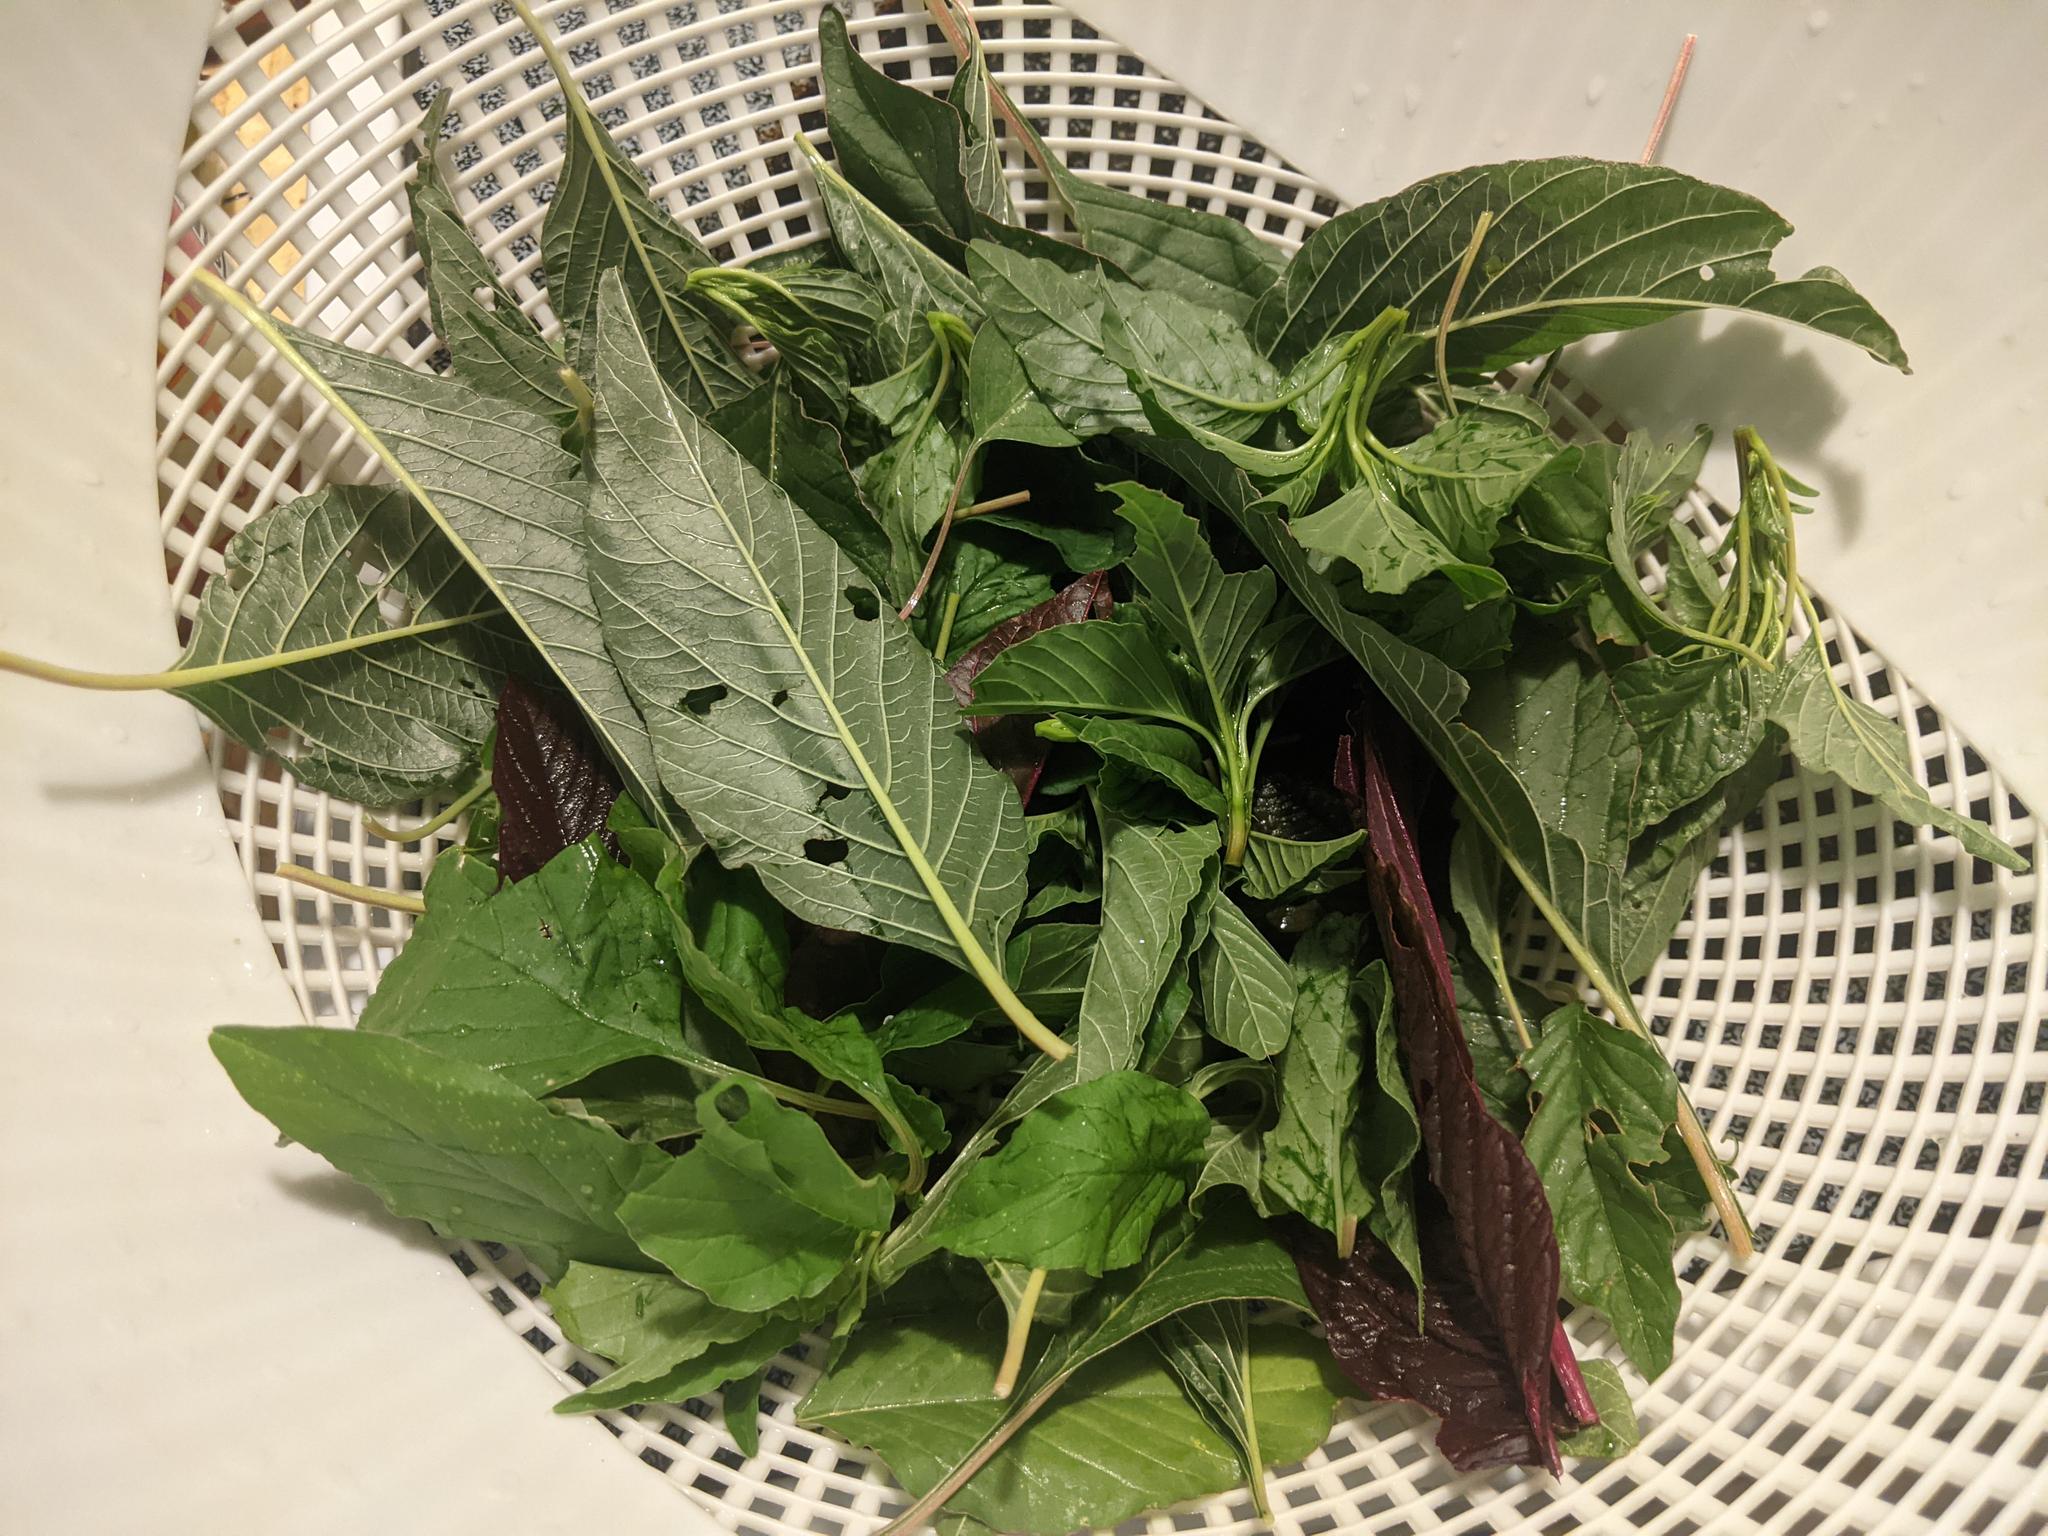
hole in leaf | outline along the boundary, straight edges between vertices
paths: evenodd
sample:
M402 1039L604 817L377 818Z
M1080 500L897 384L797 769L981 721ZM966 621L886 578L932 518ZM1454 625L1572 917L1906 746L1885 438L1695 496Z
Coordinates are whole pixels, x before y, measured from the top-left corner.
M775 691L771 697L771 706L779 709L788 701L790 694L789 689L783 688Z
M845 799L851 792L850 786L834 783L827 783L820 792L819 805Z
M357 579L360 585L367 589L376 590L387 580L387 573L372 562L365 560L360 563L357 573Z
M495 312L496 302L496 292L489 284L479 284L473 290L472 295L476 302L487 311Z
M845 838L814 838L805 841L804 854L808 860L819 865L830 866L843 863L849 853L849 844Z
M729 690L724 684L708 684L691 690L683 696L679 703L680 708L691 715L701 718L709 713L711 707L728 696Z
M381 622L386 628L401 628L413 623L415 615L414 606L409 597L386 588L378 594L378 615Z
M305 736L289 724L270 727L265 733L265 746L270 755L288 763L296 761L303 753L307 744Z
M850 586L845 589L843 594L856 619L867 621L877 618L879 613L879 600L872 591L862 587Z

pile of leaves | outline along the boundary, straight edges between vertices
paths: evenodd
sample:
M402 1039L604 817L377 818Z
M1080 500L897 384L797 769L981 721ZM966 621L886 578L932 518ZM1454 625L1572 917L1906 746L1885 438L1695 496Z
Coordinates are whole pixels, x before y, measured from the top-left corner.
M1342 1394L1421 1403L1458 1468L1619 1453L1635 1423L1618 1370L1574 1361L1559 1302L1598 1310L1642 1377L1669 1365L1680 1304L1672 1246L1718 1219L1737 1248L1750 1241L1723 1170L1629 990L1663 950L1725 823L1748 812L1790 754L2000 864L2018 855L1918 787L1901 733L1834 682L1795 557L1803 488L1744 433L1740 506L1716 538L1682 515L1707 440L1565 443L1526 364L1580 338L1711 306L1779 318L1905 366L1895 333L1837 272L1772 273L1785 222L1753 199L1659 168L1564 158L1462 169L1329 220L1290 261L1232 219L1103 189L1050 156L946 7L960 68L943 100L870 69L831 10L820 37L831 153L798 138L831 244L724 267L658 205L574 86L541 250L557 336L529 319L468 235L436 158L444 111L432 108L411 206L445 372L417 371L298 330L214 287L378 455L391 484L331 487L274 510L236 538L171 685L313 786L378 805L462 790L471 832L424 886L424 914L353 1030L222 1028L212 1046L244 1097L282 1131L443 1233L519 1246L569 1337L617 1366L561 1406L575 1412L722 1393L733 1438L752 1448L764 1368L809 1333L822 1374L798 1416L879 1452L914 1498L906 1528L940 1510L1007 1531L1058 1532L1249 1481L1318 1445ZM1502 924L1525 901L1564 948L1580 987L1546 994L1509 968ZM1025 225L999 171L1004 132L1037 162L1070 241Z

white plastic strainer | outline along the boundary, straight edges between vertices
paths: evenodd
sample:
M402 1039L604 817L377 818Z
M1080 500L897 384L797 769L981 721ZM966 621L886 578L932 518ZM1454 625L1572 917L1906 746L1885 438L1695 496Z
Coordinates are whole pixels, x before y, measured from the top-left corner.
M1644 984L1645 1008L1743 1178L1764 1253L1744 1274L1704 1238L1680 1255L1687 1293L1676 1365L1637 1395L1645 1443L1619 1464L1575 1463L1561 1481L1527 1472L1453 1476L1432 1450L1433 1423L1403 1407L1352 1408L1318 1454L1272 1479L1278 1528L1300 1533L1616 1529L1667 1532L2048 1531L2048 1251L2040 1240L2048 1193L2048 950L2035 918L2036 879L2000 873L1829 781L1792 774L1726 842L1670 952ZM554 180L562 105L539 53L503 0L247 0L222 14L195 100L169 237L159 376L159 466L166 577L187 620L228 536L270 506L331 480L371 476L371 460L289 374L209 320L185 290L195 264L253 283L302 325L424 365L434 351L402 194L423 105L437 84L455 93L454 185L488 251L537 315L538 224ZM758 0L593 0L552 13L603 121L713 251L731 256L804 244L825 234L787 150L792 132L823 133L814 46L818 6ZM977 9L993 66L1072 166L1111 183L1227 212L1289 249L1337 205L1272 155L1056 5L1015 3ZM298 785L286 764L213 741L222 804L277 955L310 1018L350 1019L408 932L410 920L283 886L272 871L285 860L372 884L418 889L435 850L391 847L366 833L358 810ZM626 1452L691 1491L714 1521L738 1531L866 1535L903 1502L869 1456L796 1426L791 1411L813 1377L800 1351L770 1375L760 1455L743 1460L706 1402L601 1417ZM1857 696L1902 721L1934 798L1969 809L2040 859L2035 823L1941 716L1839 620L1829 620L1830 657ZM518 1254L465 1243L453 1260L564 1385L594 1370L556 1331ZM854 7L857 43L899 79L944 84L952 58L914 3ZM1129 1526L1154 1531L1253 1529L1248 1500L1214 1498ZM1565 384L1574 431L1614 431L1613 417ZM1012 162L1013 191L1034 223L1045 219L1045 191ZM1582 1313L1570 1323L1583 1352L1614 1353L1606 1328ZM1549 964L1541 934L1525 935L1524 962Z

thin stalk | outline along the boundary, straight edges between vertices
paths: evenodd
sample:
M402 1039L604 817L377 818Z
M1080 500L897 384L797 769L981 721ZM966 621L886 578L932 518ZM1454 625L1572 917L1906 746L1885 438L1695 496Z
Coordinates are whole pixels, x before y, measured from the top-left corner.
M1639 158L1639 163L1645 165L1652 163L1660 145L1687 74L1698 39L1696 34L1688 33L1685 38L1667 85L1659 110Z
M933 578L956 515L958 499L982 444L970 445L952 487L929 554L917 581L898 614L899 619L908 620L915 611Z
M1021 1369L1033 1320L1049 1272L1043 1268L1035 1268L1030 1271L1023 1291L1010 1322L1005 1350L993 1384L992 1395L998 1400L1006 1400L1013 1391Z
M933 651L934 657L943 668L948 650L952 632L961 602L962 594L956 590L948 594L942 613L940 628Z
M321 891L331 896L366 905L422 916L427 911L423 898L415 893L375 888L342 880L336 877L295 864L286 863L277 865L275 872L284 881Z
M763 288L777 295L815 323L819 318L806 302L772 275L741 267L714 266L695 269L685 276L685 289L703 292L720 303L729 302L718 290L722 288L743 289L749 287Z
M402 828L389 825L367 815L362 820L366 830L387 842L402 844L419 842L453 822L487 793L492 787L490 776L486 773L477 783L431 818L415 827Z
M1071 222L1079 223L1062 179L1066 167L1055 165L1046 146L1017 110L990 70L986 73L992 109L1003 121L1026 155L1045 178L1053 195L1060 203ZM963 64L979 52L979 41L965 30L951 0L930 0L926 12L940 29L953 53Z
M976 1446L975 1450L928 1492L882 1531L881 1536L907 1536L919 1530L1013 1438L1034 1419L1037 1413L1068 1379L1066 1373L1057 1375L1026 1400L1020 1408L1009 1415Z
M1002 510L1027 503L1032 499L1032 493L1029 488L974 503L955 512L955 521Z
M835 1098L787 1086L768 1079L749 1075L751 1080L782 1102L816 1113L873 1122L880 1118L873 1106L862 1102Z
M1266 1471L1260 1449L1255 1408L1254 1353L1246 1340L1241 1360L1246 1409L1243 1421L1244 1446L1248 1484L1256 1517L1270 1525L1272 1516L1266 1481Z
M1471 237L1461 259L1446 297L1435 339L1435 365L1447 417L1455 418L1457 407L1452 394L1447 357L1448 335L1457 306L1482 243L1491 225L1493 217L1491 210L1483 210L1478 217Z
M456 628L492 616L488 610L390 628L312 646L234 661L144 673L105 673L69 667L0 650L0 670L76 688L103 691L140 691L173 690L232 680L363 650L394 641L411 639Z

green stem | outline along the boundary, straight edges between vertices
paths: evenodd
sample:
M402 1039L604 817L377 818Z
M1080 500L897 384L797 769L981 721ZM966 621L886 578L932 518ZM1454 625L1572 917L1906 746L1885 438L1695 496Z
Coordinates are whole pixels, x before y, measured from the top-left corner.
M558 370L558 376L568 391L576 410L576 423L579 443L589 445L594 436L595 399L589 387L573 367L565 366Z
M1033 1320L1048 1274L1045 1268L1035 1268L1030 1271L1023 1291L1010 1321L1005 1350L993 1384L992 1396L998 1400L1006 1400L1013 1391L1021 1369Z
M1435 364L1447 418L1455 418L1457 410L1451 387L1447 356L1448 335L1458 302L1482 243L1490 227L1493 216L1491 210L1483 210L1480 214L1446 297L1435 339Z
M365 829L386 842L402 844L420 842L454 821L492 788L490 776L487 772L477 783L428 820L413 828L394 827L367 815L362 819Z
M942 613L941 624L936 640L933 653L936 660L944 666L954 625L961 602L962 595L958 590L948 593Z
M286 863L276 866L275 874L287 882L318 890L328 895L366 905L417 915L426 913L426 905L422 897L414 893L376 888L350 882L298 865Z
M1028 488L997 497L979 501L955 512L955 521L969 518L987 513L999 511L1030 502L1033 494Z
M312 646L234 661L144 673L104 673L68 667L0 650L0 670L72 687L104 691L144 691L181 689L232 680L363 650L394 641L412 639L466 625L491 616L487 610L385 629Z

